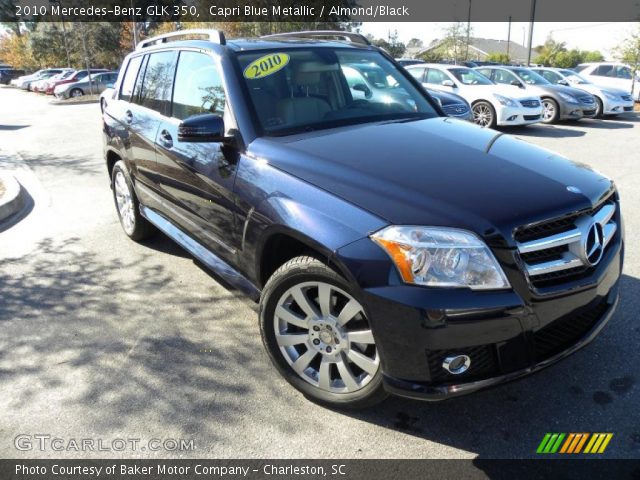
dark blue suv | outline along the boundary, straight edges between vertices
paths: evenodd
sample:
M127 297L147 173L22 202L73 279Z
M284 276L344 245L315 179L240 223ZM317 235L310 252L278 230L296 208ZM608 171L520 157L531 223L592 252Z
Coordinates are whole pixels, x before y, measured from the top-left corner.
M178 32L145 40L126 59L104 110L104 152L117 210L124 232L137 241L160 229L229 283L260 301L260 328L264 344L275 366L291 384L313 400L336 406L361 407L377 402L388 393L430 400L443 399L507 381L544 368L590 342L611 317L617 302L624 246L618 194L611 181L588 168L490 129L447 117L424 89L386 53L356 34L341 32L303 32L227 42L221 32L208 30ZM385 84L384 95L367 95L366 86L347 82L345 71L369 64L369 84Z

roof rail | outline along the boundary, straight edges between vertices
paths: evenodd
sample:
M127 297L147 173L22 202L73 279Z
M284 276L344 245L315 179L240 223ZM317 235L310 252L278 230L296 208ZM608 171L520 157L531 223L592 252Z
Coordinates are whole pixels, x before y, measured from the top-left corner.
M260 37L263 38L270 38L274 39L283 38L310 38L338 39L362 45L371 45L368 39L363 35L358 33L342 31L322 30L317 31L310 31L290 32L267 35Z
M146 39L138 43L136 50L140 50L149 46L159 43L165 43L169 40L173 40L177 37L181 37L195 35L205 36L210 41L222 45L226 45L226 40L222 31L211 29L190 29L185 30L181 30L156 36Z

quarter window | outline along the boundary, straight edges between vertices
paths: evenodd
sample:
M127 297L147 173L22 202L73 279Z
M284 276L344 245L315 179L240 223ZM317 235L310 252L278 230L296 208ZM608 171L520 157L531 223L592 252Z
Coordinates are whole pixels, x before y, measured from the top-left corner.
M141 89L139 103L144 106L165 115L169 115L175 65L176 55L174 51L167 51L150 54L147 64Z
M142 60L143 56L138 56L130 59L122 84L120 95L120 99L127 101L131 101L131 98L133 94L134 88Z
M203 113L211 113L223 115L225 108L225 93L220 75L212 58L205 54L189 51L181 51L178 63L173 100L172 116L180 119L184 119L190 116Z

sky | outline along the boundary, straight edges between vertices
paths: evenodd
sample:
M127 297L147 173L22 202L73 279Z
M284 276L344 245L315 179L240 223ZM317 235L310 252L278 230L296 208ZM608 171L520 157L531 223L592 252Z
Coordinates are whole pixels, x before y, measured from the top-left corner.
M613 49L627 38L638 26L638 22L610 22L606 23L588 22L535 22L533 32L533 47L542 44L550 34L554 40L566 42L568 49L575 48L583 50L599 50L608 59L613 59ZM444 22L426 22L416 23L406 22L398 23L376 22L367 22L362 24L360 31L365 34L370 33L376 37L387 39L389 32L397 29L399 40L405 43L412 38L420 38L427 46L432 40L443 37L443 31L451 24ZM508 22L471 22L472 36L500 40L507 40L508 34ZM511 28L511 40L526 46L528 41L529 22L513 22Z

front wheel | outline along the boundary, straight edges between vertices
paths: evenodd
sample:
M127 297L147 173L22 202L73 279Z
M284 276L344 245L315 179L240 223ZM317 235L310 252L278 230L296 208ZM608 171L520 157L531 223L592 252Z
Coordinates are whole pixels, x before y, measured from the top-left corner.
M603 104L602 100L598 97L597 96L595 97L596 103L596 109L595 118L602 118L603 116Z
M547 124L557 122L559 118L560 114L558 103L554 99L549 98L542 99L543 110L543 114L542 121Z
M488 102L484 101L480 101L475 103L472 107L472 111L475 123L483 127L487 127L491 128L495 127L496 123L496 115L494 107Z
M326 265L313 257L302 256L290 260L275 272L265 286L260 303L260 324L263 343L273 363L284 378L311 400L331 406L345 408L363 408L377 403L387 396L383 388L379 354L365 308L345 280Z
M76 89L78 88L71 90L70 95L72 97L80 97L84 95L84 92L80 89Z

